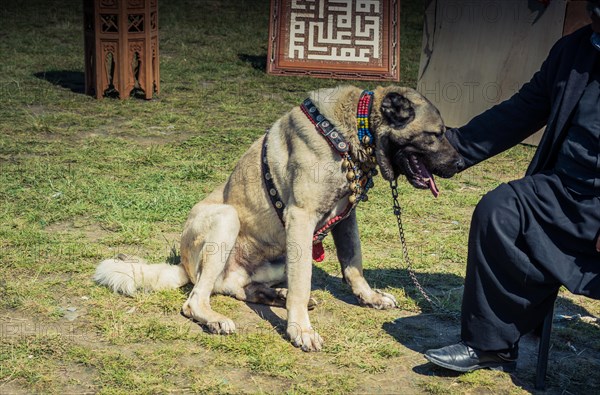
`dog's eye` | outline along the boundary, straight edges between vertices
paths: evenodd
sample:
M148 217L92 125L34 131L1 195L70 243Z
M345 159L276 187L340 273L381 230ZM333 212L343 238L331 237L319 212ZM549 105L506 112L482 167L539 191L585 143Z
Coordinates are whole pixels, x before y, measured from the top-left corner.
M427 131L426 134L438 140L442 140L444 135L444 133L443 132L439 132Z

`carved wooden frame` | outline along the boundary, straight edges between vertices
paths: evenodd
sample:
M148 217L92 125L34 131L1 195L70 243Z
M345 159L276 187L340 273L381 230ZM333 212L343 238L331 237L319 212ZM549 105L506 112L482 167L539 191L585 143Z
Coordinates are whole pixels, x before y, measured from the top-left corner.
M381 47L381 59L380 64L375 66L370 64L355 62L329 61L315 61L286 59L285 52L289 45L289 35L291 20L290 15L292 2L288 0L271 0L267 69L268 73L276 75L297 75L324 78L365 80L382 80L399 81L400 77L400 0L381 0L383 7L383 23L380 27ZM323 2L328 0L316 0L316 3Z

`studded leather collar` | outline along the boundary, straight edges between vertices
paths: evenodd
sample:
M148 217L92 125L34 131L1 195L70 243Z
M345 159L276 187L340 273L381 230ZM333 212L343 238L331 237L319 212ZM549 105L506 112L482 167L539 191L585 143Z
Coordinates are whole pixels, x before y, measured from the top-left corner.
M312 101L313 100L307 98L300 107L305 114L315 126L315 127L326 139L331 146L342 156L347 153L349 149L349 145L331 122L321 114L316 106Z

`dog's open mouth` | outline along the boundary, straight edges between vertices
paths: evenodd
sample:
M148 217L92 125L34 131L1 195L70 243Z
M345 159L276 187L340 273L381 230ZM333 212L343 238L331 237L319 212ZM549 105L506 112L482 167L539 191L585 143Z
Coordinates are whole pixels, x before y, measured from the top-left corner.
M410 153L407 154L403 153L397 153L395 160L396 164L400 165L402 169L402 172L406 177L413 187L421 189L428 189L432 192L433 196L437 198L439 194L439 190L436 184L433 176L422 161L415 155Z

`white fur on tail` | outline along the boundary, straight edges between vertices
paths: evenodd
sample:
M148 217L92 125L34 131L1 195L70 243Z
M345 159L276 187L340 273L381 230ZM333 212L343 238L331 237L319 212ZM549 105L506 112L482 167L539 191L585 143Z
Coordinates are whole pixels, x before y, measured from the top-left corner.
M121 254L116 258L108 259L101 262L96 269L94 277L94 281L100 284L105 285L114 291L118 292L131 296L138 290L151 291L178 288L188 283L189 279L182 265L158 264L149 264L139 258L126 256Z

